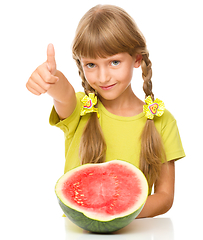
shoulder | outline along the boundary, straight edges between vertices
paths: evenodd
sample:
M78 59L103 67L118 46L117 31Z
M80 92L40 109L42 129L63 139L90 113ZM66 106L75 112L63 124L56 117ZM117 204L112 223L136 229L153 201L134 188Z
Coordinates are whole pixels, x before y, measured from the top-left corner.
M175 118L174 116L169 110L165 109L162 120L164 123L168 124L177 120Z
M158 131L161 132L165 129L171 126L172 128L172 126L176 126L176 120L172 113L169 110L165 109L164 114L160 117L155 117L154 120L155 125Z
M76 95L76 97L82 99L85 95L85 93L83 92L77 92Z
M164 114L160 117L155 117L154 122L155 120L155 124L158 123L158 125L161 121L162 125L166 125L171 123L172 122L176 121L175 117L173 115L169 110L165 109Z
M167 161L183 158L185 155L184 149L183 148L181 139L178 128L177 122L175 118L172 114L172 113L167 110L166 109L164 113L158 120L158 116L155 121L155 125L157 129L161 135L166 153Z

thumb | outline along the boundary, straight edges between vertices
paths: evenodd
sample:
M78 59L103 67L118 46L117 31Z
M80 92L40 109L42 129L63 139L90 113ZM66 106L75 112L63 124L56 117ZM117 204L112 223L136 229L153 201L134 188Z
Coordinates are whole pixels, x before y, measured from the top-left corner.
M56 65L55 56L55 52L53 44L49 44L47 48L47 65L48 69L51 73L52 74L54 75L56 72Z

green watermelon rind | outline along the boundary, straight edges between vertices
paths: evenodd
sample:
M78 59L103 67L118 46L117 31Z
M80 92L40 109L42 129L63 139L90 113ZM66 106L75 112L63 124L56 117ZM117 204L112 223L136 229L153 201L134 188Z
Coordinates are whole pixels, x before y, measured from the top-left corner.
M120 163L121 163L131 168L133 166L135 172L143 179L142 183L143 183L144 190L142 198L140 200L139 205L138 202L133 212L129 210L119 216L118 215L113 218L108 219L102 216L98 219L98 215L97 217L87 212L81 212L80 209L70 202L68 203L61 192L60 188L65 176L68 174L68 178L73 174L80 168L89 167L102 164L84 164L71 170L62 176L57 182L55 187L55 191L59 204L63 211L66 216L74 223L78 226L85 230L92 232L99 233L107 233L114 232L118 230L123 228L133 221L139 214L142 210L144 206L148 196L148 184L146 178L142 172L132 164L122 160L113 160L109 162L103 163L103 164ZM93 218L96 217L97 219Z
M78 226L85 230L92 232L99 233L107 233L114 232L121 229L125 227L133 221L139 214L144 206L144 204L137 210L129 215L118 218L108 221L101 221L92 219L86 216L81 212L75 210L67 206L58 198L59 204L66 216L67 217L74 223Z

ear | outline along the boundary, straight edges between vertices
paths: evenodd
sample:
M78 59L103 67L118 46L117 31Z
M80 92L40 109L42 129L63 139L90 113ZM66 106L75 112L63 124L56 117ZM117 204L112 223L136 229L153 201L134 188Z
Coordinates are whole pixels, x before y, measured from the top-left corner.
M141 64L142 59L142 55L141 54L137 54L135 60L134 66L135 68L139 68Z

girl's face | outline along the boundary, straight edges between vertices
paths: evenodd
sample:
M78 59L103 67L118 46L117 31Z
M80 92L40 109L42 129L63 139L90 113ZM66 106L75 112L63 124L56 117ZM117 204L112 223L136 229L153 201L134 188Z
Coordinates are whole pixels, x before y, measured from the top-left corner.
M131 56L127 53L121 53L105 58L98 58L94 59L88 58L81 58L81 62L86 79L91 87L97 91L100 96L106 100L114 100L120 97L125 93L126 93L129 88L131 89L131 81L134 67L139 67L142 58L141 55L138 55L137 58Z

